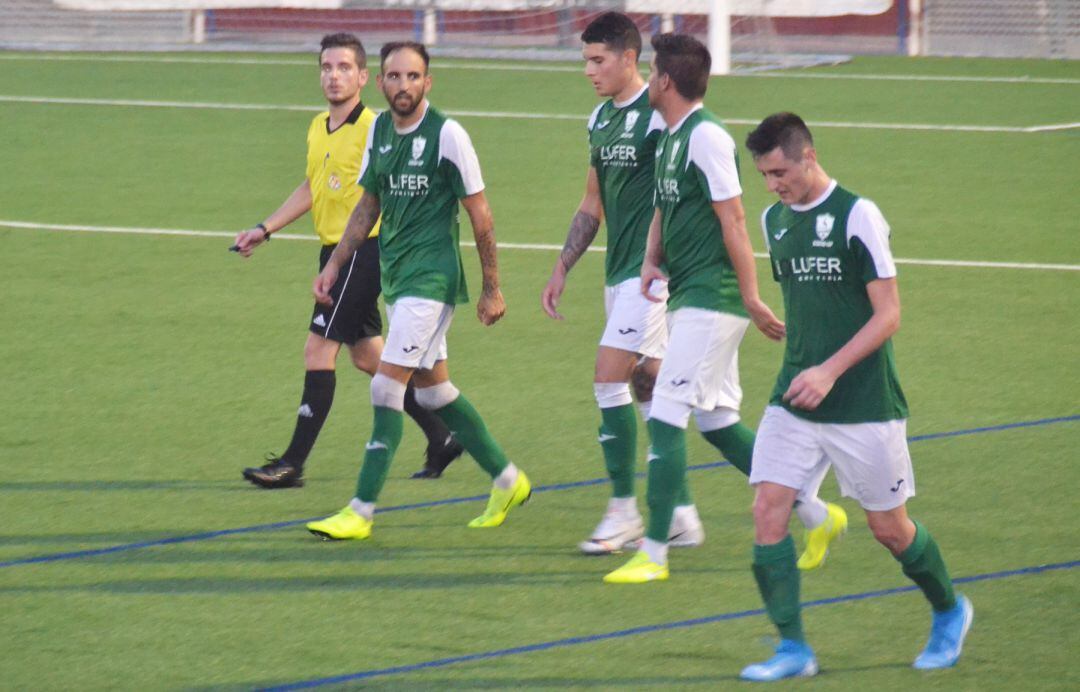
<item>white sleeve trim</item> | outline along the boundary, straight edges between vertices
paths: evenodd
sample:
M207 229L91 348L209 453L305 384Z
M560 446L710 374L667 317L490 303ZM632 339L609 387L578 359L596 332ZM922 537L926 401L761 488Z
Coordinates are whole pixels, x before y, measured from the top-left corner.
M666 123L661 114L657 111L653 111L649 123L646 133L648 133L657 130L662 132L666 127Z
M447 119L441 130L439 143L440 153L440 160L444 158L450 161L458 170L462 178L466 196L475 194L485 189L477 155L468 134L458 122L452 119Z
M874 262L878 278L891 278L897 275L896 269L889 242L890 227L876 204L868 199L859 198L850 211L847 223L847 236L848 246L853 237L858 237L870 254Z
M361 164L356 183L360 185L360 180L363 176L370 162L371 158L375 128L375 124L378 118L378 116L373 120L368 128Z
M587 127L587 131L591 132L595 125L599 114L605 102L603 102L596 106L589 117Z
M718 125L708 121L698 124L690 135L687 165L692 161L703 172L708 182L711 201L716 202L728 200L743 194L735 161L736 153L736 146L732 137Z

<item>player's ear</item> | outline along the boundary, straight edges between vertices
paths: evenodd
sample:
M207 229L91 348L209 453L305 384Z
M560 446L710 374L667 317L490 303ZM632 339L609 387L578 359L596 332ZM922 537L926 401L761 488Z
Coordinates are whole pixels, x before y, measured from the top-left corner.
M367 83L369 79L369 71L365 68L361 68L358 73L358 79L360 88L363 88Z
M376 82L377 86L381 91L383 87L383 76L380 71L380 73L376 75Z

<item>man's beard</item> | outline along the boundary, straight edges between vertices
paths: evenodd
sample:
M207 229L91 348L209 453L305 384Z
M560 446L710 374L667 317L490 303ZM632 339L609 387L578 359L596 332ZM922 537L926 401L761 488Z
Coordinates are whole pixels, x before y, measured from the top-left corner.
M411 115L416 111L422 100L422 97L414 100L407 92L402 91L395 95L391 100L388 93L388 103L394 114L403 117L407 117ZM400 108L398 98L403 95L409 98L409 105Z

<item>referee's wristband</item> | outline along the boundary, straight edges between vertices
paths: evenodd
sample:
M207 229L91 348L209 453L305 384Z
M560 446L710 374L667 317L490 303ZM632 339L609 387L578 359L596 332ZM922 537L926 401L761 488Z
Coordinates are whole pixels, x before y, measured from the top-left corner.
M254 227L262 230L263 234L264 241L269 242L271 238L271 234L263 223L257 223Z

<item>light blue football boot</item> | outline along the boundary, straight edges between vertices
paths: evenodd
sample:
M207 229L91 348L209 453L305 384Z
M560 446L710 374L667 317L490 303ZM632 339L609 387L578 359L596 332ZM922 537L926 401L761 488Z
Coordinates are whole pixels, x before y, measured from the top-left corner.
M773 681L795 677L807 677L815 675L818 671L818 665L813 651L809 645L803 642L785 639L780 642L775 651L775 655L766 661L749 665L741 671L740 678L745 680L762 682Z
M934 612L932 627L927 645L915 660L913 666L918 669L934 669L951 667L957 662L961 654L964 641L973 620L973 606L967 597L957 594L957 602L953 609L943 612Z

